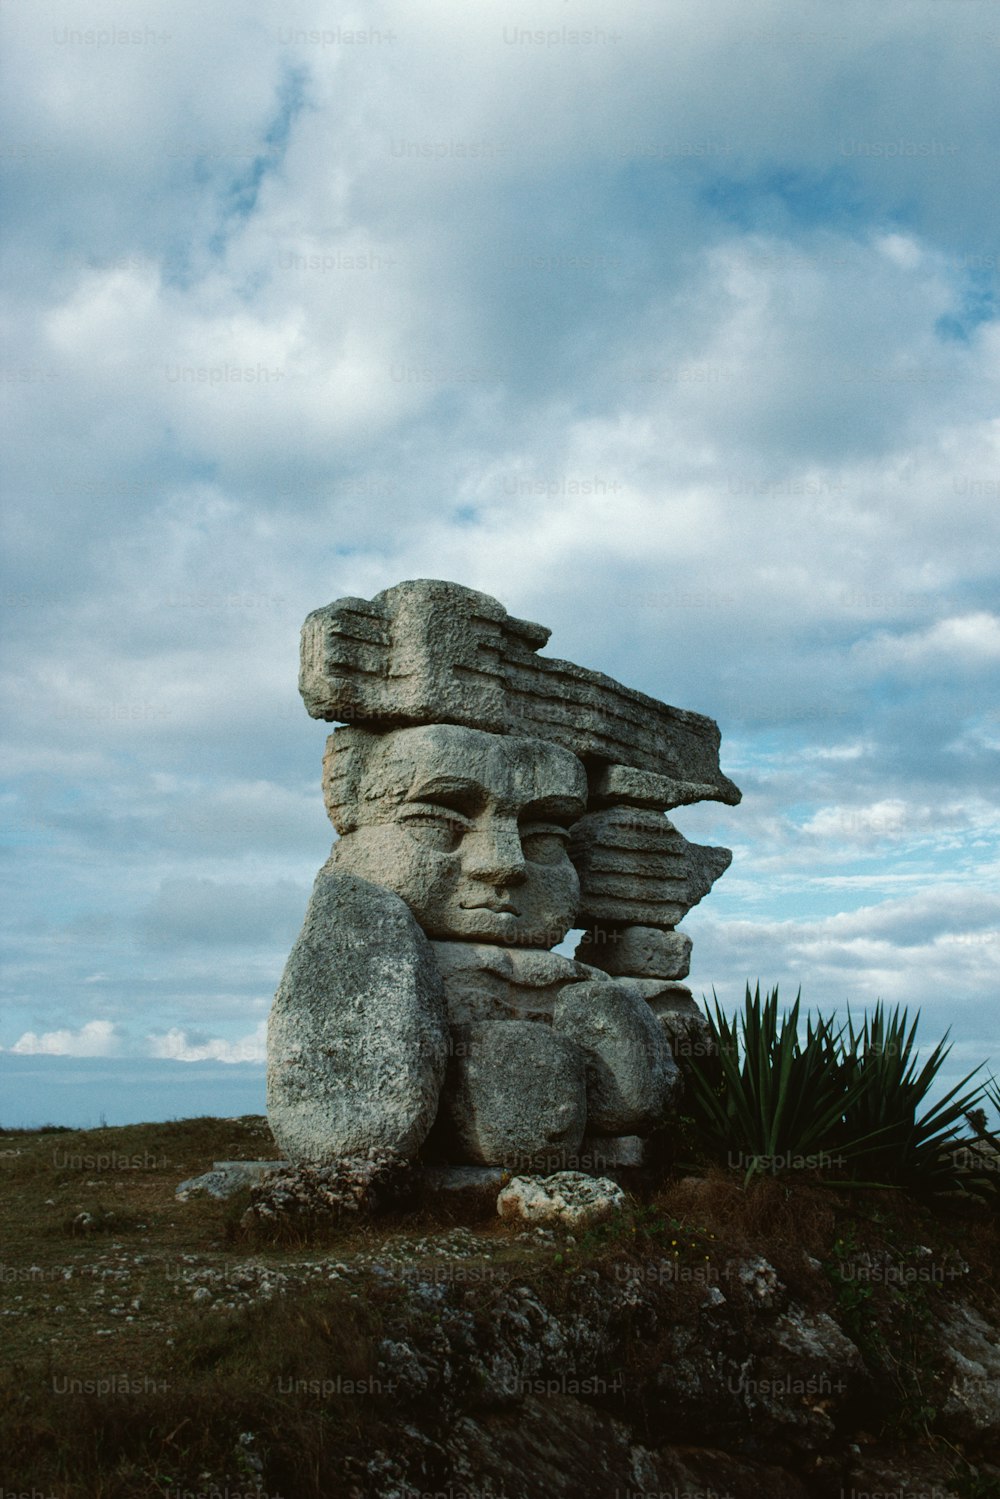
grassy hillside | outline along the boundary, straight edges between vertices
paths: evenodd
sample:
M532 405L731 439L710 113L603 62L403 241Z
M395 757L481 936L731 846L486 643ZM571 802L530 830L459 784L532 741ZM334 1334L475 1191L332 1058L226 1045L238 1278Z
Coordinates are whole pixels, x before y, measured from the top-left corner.
M373 1453L414 1450L404 1461L430 1474L459 1410L476 1411L477 1391L462 1362L486 1348L519 1295L539 1322L517 1336L543 1344L567 1318L593 1355L583 1398L594 1434L646 1408L644 1440L726 1445L748 1464L781 1459L793 1474L782 1494L819 1494L777 1416L771 1453L762 1453L760 1416L743 1432L739 1404L715 1432L710 1404L671 1430L670 1402L653 1420L647 1391L663 1381L668 1337L690 1323L708 1338L712 1283L725 1290L727 1348L740 1366L739 1341L757 1313L752 1297L726 1267L766 1261L804 1316L835 1315L865 1354L876 1395L831 1396L830 1454L859 1450L858 1439L922 1445L954 1477L954 1492L980 1498L993 1480L973 1465L978 1448L935 1431L935 1356L927 1337L940 1300L961 1291L997 1320L1000 1237L995 1215L972 1203L933 1212L896 1193L856 1194L765 1179L749 1184L720 1172L684 1180L638 1181L625 1218L580 1237L514 1230L491 1217L463 1224L433 1212L344 1226L308 1243L278 1245L251 1238L239 1223L247 1199L177 1201L175 1186L218 1160L277 1156L264 1119L245 1117L78 1131L8 1132L0 1135L2 1370L0 1384L0 1492L63 1499L179 1499L212 1495L299 1499L394 1492L373 1475ZM385 1339L438 1371L430 1382L386 1375L378 1352ZM577 1493L614 1495L606 1472L594 1465L575 1480ZM843 1267L856 1263L860 1246L868 1260L898 1269L861 1283ZM529 1409L501 1397L490 1430ZM552 1399L566 1399L566 1374Z

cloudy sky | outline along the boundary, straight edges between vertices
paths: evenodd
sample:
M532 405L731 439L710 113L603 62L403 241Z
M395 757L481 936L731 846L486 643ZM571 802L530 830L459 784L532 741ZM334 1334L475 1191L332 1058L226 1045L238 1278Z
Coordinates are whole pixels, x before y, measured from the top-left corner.
M3 582L8 959L0 1033L7 1069L34 1055L140 1063L251 1063L260 1098L265 1014L331 836L318 789L325 726L308 719L296 691L299 625L313 607L419 576L456 579L553 628L551 651L720 722L723 767L745 790L742 806L684 808L674 820L689 837L734 848L733 867L684 925L695 940L691 987L735 1005L748 977L826 1011L884 1000L922 1007L925 1040L952 1026L957 1069L1000 1058L999 699L1000 329L997 312L1000 6L991 0L627 0L599 9L582 0L387 0L353 11L303 0L155 0L99 8L69 0L1 0L7 66L3 118L6 570Z

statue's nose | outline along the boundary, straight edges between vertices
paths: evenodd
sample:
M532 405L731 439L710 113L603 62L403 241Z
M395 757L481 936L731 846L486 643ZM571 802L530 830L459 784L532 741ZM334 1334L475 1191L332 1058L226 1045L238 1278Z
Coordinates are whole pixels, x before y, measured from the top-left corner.
M526 873L526 864L516 823L496 823L469 833L464 841L463 865L466 876L495 885L507 885L522 882Z

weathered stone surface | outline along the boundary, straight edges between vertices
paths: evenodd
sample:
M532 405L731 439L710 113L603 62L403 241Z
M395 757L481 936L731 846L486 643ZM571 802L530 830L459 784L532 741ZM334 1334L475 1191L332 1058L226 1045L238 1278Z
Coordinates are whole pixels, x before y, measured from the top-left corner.
M713 785L682 780L621 764L609 765L598 765L592 768L589 778L589 803L591 810L612 806L626 805L651 809L662 812L703 800L718 799Z
M660 1123L679 1083L669 1046L695 1022L660 1018L642 1002L687 972L691 942L671 929L730 862L729 851L690 845L659 810L709 797L735 804L740 793L718 768L718 728L711 719L666 705L595 672L537 654L549 631L509 615L495 599L448 582L416 579L366 600L346 598L311 614L303 630L300 687L310 714L345 724L328 738L323 781L326 806L340 838L320 879L274 1006L269 1029L269 1110L276 1139L295 1162L318 1167L376 1150L435 1161L497 1166L578 1161L584 1129L591 1139L635 1135ZM550 952L574 925L615 936L614 948L581 948L575 961Z
M287 1169L289 1162L280 1160L238 1161L214 1161L212 1170L196 1177L187 1179L179 1184L175 1194L179 1200L185 1201L193 1196L206 1195L220 1199L226 1199L246 1187L255 1185L274 1171Z
M843 1499L918 1499L962 1499L962 1495L953 1480L955 1467L940 1454L926 1449L902 1451L897 1447L887 1449L879 1447L861 1452L856 1444L847 1480L842 1490ZM984 1482L986 1475L981 1466L979 1483L983 1485L981 1492L991 1494ZM1000 1492L994 1474L993 1493Z
M666 705L596 672L536 654L550 636L545 627L511 617L496 599L453 583L423 579L401 583L368 600L345 598L310 614L302 630L300 691L311 716L384 730L404 725L443 723L462 724L492 732L544 738L585 757L653 772L672 779L682 800L693 799L682 783L696 788L695 799L710 798L736 804L740 794L718 766L719 730L711 718Z
M715 1051L706 1017L687 986L678 983L656 980L633 978L628 981L632 988L643 996L662 1028L675 1058L710 1056Z
M475 1164L513 1166L558 1166L566 1155L578 1155L586 1120L586 1073L583 1052L569 1039L540 1024L527 1021L495 1021L455 1027L447 1080L442 1097L443 1113L454 1141L457 1158Z
M994 1492L1000 1471L991 1463L997 1447L986 1435L966 1442L937 1401L943 1337L934 1318L912 1342L912 1303L890 1290L875 1314L895 1377L838 1326L848 1309L831 1300L826 1248L799 1259L785 1227L760 1225L753 1250L741 1245L747 1221L741 1210L735 1237L710 1240L705 1259L678 1235L680 1254L642 1251L639 1236L598 1269L557 1229L525 1225L517 1244L522 1253L535 1242L542 1273L532 1280L521 1258L503 1274L506 1234L491 1265L474 1256L449 1264L427 1254L426 1242L404 1262L406 1298L387 1298L378 1376L393 1387L397 1440L376 1449L353 1474L365 1499L394 1499L418 1492L535 1499L786 1499L957 1499L958 1494ZM916 1391L937 1406L931 1443L901 1434ZM794 1269L795 1293L765 1255L773 1248L777 1262ZM975 1289L993 1304L985 1255ZM704 1209L719 1208L719 1182L708 1183ZM559 1285L549 1276L554 1250L562 1254ZM899 1318L889 1332L881 1318L895 1304ZM999 1347L995 1316L987 1314L993 1347ZM484 1317L479 1287L489 1287L489 1311ZM839 1230L830 1211L828 1248ZM871 1235L879 1243L886 1227L882 1219ZM688 1222L703 1223L700 1206Z
M639 1441L635 1428L593 1403L593 1398L618 1393L615 1378L563 1375L554 1378L520 1377L524 1393L515 1414L477 1413L463 1417L447 1437L446 1451L457 1480L443 1490L449 1499L626 1499L808 1499L812 1492L794 1474L752 1459L701 1446L661 1446L650 1433ZM368 1492L372 1499L393 1499L406 1494L406 1481L394 1477ZM919 1499L950 1499L927 1490ZM903 1495L884 1492L877 1499L903 1499Z
M301 934L293 947L270 1015L268 1031L268 1116L276 1141L292 1160L321 1166L381 1148L413 1156L433 1124L447 1061L448 1038L441 982L429 943L404 902L395 893L326 865L317 878Z
M859 1350L827 1313L809 1310L789 1297L787 1288L766 1261L754 1256L749 1262L730 1261L721 1267L720 1284L708 1284L697 1323L676 1322L668 1328L662 1359L656 1377L658 1408L674 1427L703 1435L712 1430L716 1439L727 1444L734 1433L749 1425L760 1436L755 1451L780 1461L830 1450L840 1413L858 1404L870 1390L870 1379ZM734 1345L731 1330L740 1320L749 1332Z
M673 980L685 977L689 972L692 941L685 933L651 927L650 926L595 926L585 933L576 950L579 959L613 976L639 976Z
M407 903L429 936L547 949L559 942L572 925L579 897L579 879L568 854L569 828L585 810L586 778L582 764L568 751L540 740L508 737L440 723L378 735L348 728L331 735L323 778L329 811L341 837L332 853L336 867L397 892Z
M589 1132L599 1135L643 1134L661 1123L680 1087L680 1076L661 1027L643 998L626 984L606 981L578 984L562 992L553 1011L553 1029L575 1042L586 1055L587 1123Z
M645 1152L643 1138L635 1135L622 1135L611 1137L585 1137L581 1149L581 1169L594 1172L622 1169L637 1169L643 1165Z
M360 1157L344 1157L325 1166L287 1163L279 1170L268 1173L252 1186L249 1203L240 1220L242 1228L282 1228L304 1233L326 1226L334 1226L350 1215L370 1217L413 1198L416 1185L413 1164L393 1151L375 1149Z
M996 1329L971 1305L962 1303L950 1309L941 1322L940 1332L948 1381L944 1412L952 1428L964 1438L984 1437L995 1443L1000 1452L1000 1347L996 1340Z
M836 1431L833 1418L836 1396L860 1385L867 1377L861 1352L826 1312L808 1310L792 1301L776 1318L769 1330L769 1340L737 1387L737 1392L750 1413L765 1412L772 1422L784 1424L786 1437L795 1443L798 1437L807 1449L817 1444L817 1438L828 1442ZM801 1398L789 1400L789 1395Z
M571 1229L582 1229L604 1220L621 1211L625 1204L625 1194L619 1186L608 1178L597 1178L574 1171L561 1171L547 1177L517 1176L500 1192L497 1201L497 1211L502 1220L537 1225L557 1225Z
M449 1021L453 1025L476 1021L502 1019L538 1020L550 1023L555 1000L567 985L604 977L598 969L551 952L466 942L433 941L431 945L443 980Z
M604 922L672 928L699 902L731 862L732 854L728 849L691 844L662 814L640 808L621 807L587 814L574 826L570 852L580 876L581 891L577 920L585 925Z

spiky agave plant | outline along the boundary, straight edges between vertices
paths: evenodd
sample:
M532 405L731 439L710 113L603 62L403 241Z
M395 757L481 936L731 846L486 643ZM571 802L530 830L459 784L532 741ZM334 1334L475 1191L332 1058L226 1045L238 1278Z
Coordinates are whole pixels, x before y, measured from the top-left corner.
M832 1019L807 1020L805 1041L799 1036L800 992L788 1013L780 1015L778 986L762 1000L758 982L753 996L747 984L743 1012L728 1021L713 990L715 1014L707 1017L717 1055L688 1067L689 1103L698 1137L709 1155L745 1169L746 1181L757 1172L833 1168L839 1163L833 1149L840 1147L845 1097L845 1071L839 1052L841 1031L834 1031Z
M778 987L761 999L759 982L753 995L747 984L743 1012L727 1020L713 991L714 1013L707 1016L717 1055L687 1063L688 1104L696 1138L708 1155L744 1170L747 1181L756 1173L810 1169L829 1179L934 1192L952 1190L958 1183L955 1147L962 1143L956 1129L969 1108L981 1100L981 1088L963 1092L978 1069L966 1076L937 1103L929 1106L929 1093L950 1049L946 1035L919 1070L914 1046L917 1023L897 1007L889 1016L881 1002L859 1030L850 1019L838 1029L831 1018L807 1018L804 1041L799 1034L801 990L787 1013L780 1015Z
M953 1190L960 1184L954 1154L964 1138L958 1133L966 1115L983 1097L982 1085L967 1089L980 1067L971 1071L934 1104L929 1101L936 1079L951 1049L947 1033L920 1065L915 1040L920 1011L910 1023L907 1010L897 1006L889 1013L880 1000L858 1030L849 1015L843 1059L845 1082L841 1148L848 1154L852 1176L929 1193Z
M961 1172L962 1186L1000 1210L1000 1082L991 1074L983 1085L981 1095L976 1101L977 1106L966 1111L965 1120L972 1131L972 1137L965 1148L960 1148L954 1157ZM990 1106L996 1116L995 1122L990 1120L985 1105Z
M999 1145L998 1131L1000 1133L1000 1083L991 1073L989 1079L983 1088L983 1097L991 1106L997 1117L997 1127L992 1131L987 1131L990 1138Z

